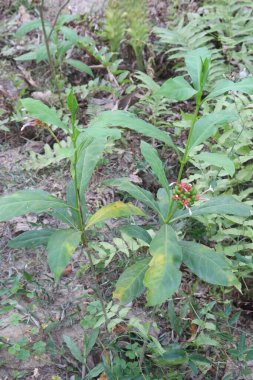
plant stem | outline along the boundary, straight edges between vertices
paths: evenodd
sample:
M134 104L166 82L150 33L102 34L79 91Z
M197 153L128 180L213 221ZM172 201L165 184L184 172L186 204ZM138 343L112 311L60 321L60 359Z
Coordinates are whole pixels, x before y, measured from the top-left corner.
M50 31L47 38L49 40L53 32L56 25L58 19L60 15L60 14L62 11L67 5L70 1L71 0L67 0L59 9L56 15Z
M76 206L78 210L78 224L79 228L83 233L86 240L86 235L85 231L83 227L83 223L82 210L79 193L78 187L77 174L77 170L76 166L77 162L77 153L76 146L74 143L74 151L75 149L74 157L74 161L73 165L74 169L74 186L75 192Z
M40 17L41 21L42 29L44 40L45 45L47 53L49 63L51 74L54 78L55 81L55 69L51 54L50 50L49 41L46 31L44 17L44 10L43 12L44 4L44 0L41 0L41 4L39 8Z
M188 161L189 146L192 135L194 128L198 115L200 107L201 104L197 102L196 107L193 117L190 129L188 136L184 154L180 167L177 179L177 183L179 183L181 180L183 172L183 170L185 166Z
M180 167L177 179L177 184L181 181L184 168L188 161L188 155L190 147L190 143L195 124L197 120L198 115L201 104L201 97L202 96L198 95L198 99L196 103L196 107L195 110L191 124L188 136L184 153L183 157L181 161ZM165 224L168 224L173 216L176 210L176 209L173 210L174 201L175 200L171 199L167 216L166 221L165 219Z
M54 133L51 129L51 128L47 126L46 128L51 135L58 144L61 148L62 146L60 142Z
M83 250L87 245L87 239L83 217L82 211L82 207L78 188L77 173L77 148L76 143L75 124L75 120L73 117L72 122L72 129L73 133L72 136L72 140L74 148L75 153L74 154L73 166L74 170L74 186L75 190L76 204L78 216L78 226L82 233L82 240ZM103 297L97 278L96 273L96 269L92 259L92 256L88 248L86 251L90 264L92 272L95 282L96 289L96 293L100 301L105 320L105 325L107 333L108 331L108 318L106 308Z
M87 249L87 254L90 264L93 276L95 280L96 293L100 301L102 307L103 315L104 313L106 331L108 332L108 322L109 324L107 313L105 304L101 290L97 279L96 271L95 266L93 262L91 253Z
M151 321L150 321L147 333L147 336L145 337L142 349L140 356L139 365L140 370L142 371L142 367L143 363L147 348L148 342L148 337L150 334L151 330L153 326L155 313L156 313L156 307L154 307L152 311L151 317Z
M41 4L39 8L40 20L41 18L42 31L45 45L47 53L48 60L50 68L52 80L56 90L61 106L64 107L64 104L61 96L61 92L58 83L56 73L55 66L50 50L49 40L50 40L48 35L47 37L46 27L45 29L44 12L43 10L44 6L44 0L41 0ZM51 33L53 29L51 29L50 34L51 37ZM54 29L54 24L53 27Z

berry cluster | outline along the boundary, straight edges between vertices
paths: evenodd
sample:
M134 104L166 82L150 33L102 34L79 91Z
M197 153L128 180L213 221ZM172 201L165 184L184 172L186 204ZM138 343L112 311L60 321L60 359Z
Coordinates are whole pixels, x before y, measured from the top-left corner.
M193 206L193 205L196 201L200 200L200 195L198 195L196 189L193 188L192 185L184 183L185 182L181 182L176 184L173 190L173 195L172 199L176 201L180 208L184 207L188 209Z

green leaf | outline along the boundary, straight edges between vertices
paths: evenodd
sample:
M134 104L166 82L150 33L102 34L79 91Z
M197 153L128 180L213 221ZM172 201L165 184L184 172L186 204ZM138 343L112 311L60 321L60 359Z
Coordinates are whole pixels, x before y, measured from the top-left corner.
M212 362L205 357L205 356L197 354L190 354L189 356L189 360L192 361L199 366L203 366L204 365L208 366L212 365Z
M6 221L18 216L24 215L30 213L38 213L50 211L51 209L62 208L69 208L69 206L62 200L55 197L44 191L40 190L21 190L6 196L0 197L0 221Z
M146 143L147 142L142 141L141 144L141 148L142 156L143 154L145 160L151 167L153 172L157 177L159 181L162 186L167 192L169 195L170 193L170 189L169 185L164 169L162 162L159 157L157 152L151 145Z
M74 181L72 179L67 186L67 193L66 195L67 203L73 207L76 208L77 204L76 194L75 189ZM86 217L86 208L85 197L83 197L82 202L82 215L85 220ZM73 219L77 225L78 222L78 211L75 209L72 209L71 212Z
M223 154L215 153L203 152L199 154L194 156L194 159L198 161L203 161L206 165L207 166L213 165L222 168L231 176L233 176L235 172L235 166L233 162L227 155Z
M71 210L71 214L68 209L62 209L56 208L58 209L54 209L54 211L50 212L47 213L52 216L52 217L61 221L64 223L68 224L69 226L74 227L76 226L75 218L72 216L76 214L76 210L72 209ZM68 206L72 206L70 202ZM74 205L73 207L75 207Z
M183 331L183 329L181 325L181 320L176 314L173 300L172 299L168 301L168 317L170 324L171 329L175 331L178 335L181 335Z
M31 31L35 29L37 29L41 27L41 21L40 19L36 19L27 22L20 26L16 32L15 35L16 38L19 38Z
M191 210L192 212L191 216L187 210L183 210L176 213L174 218L171 220L172 222L181 219L189 217L193 217L197 216L210 214L225 215L234 215L238 216L247 217L251 215L251 207L245 203L236 200L233 196L227 195L215 197L203 203L199 206L193 206Z
M37 56L36 51L31 51L33 52L29 52L21 55L15 58L16 61L27 61L36 60L37 58Z
M144 258L146 259L141 260L127 268L121 275L118 280L116 284L116 288L113 294L113 298L119 299L122 304L127 304L131 302L131 301L139 296L143 293L145 288L143 284L144 275L148 267L148 262L149 262L148 258Z
M149 191L145 190L138 186L133 184L127 179L123 178L119 178L119 179L108 180L104 182L107 185L112 186L116 186L120 191L128 193L131 196L136 199L140 201L152 209L157 213L163 218L163 216L161 215L159 207L157 203L154 199L152 194Z
M78 362L83 363L83 359L82 354L75 342L69 337L65 335L64 334L63 339L64 341L70 351L73 356Z
M187 70L192 79L192 80L194 87L197 91L201 90L204 86L206 81L209 67L210 63L211 55L207 48L199 48L188 52L185 57L185 62Z
M92 331L90 335L88 335L88 334L84 336L84 354L85 360L86 360L91 351L95 344L99 335L99 328L95 329L92 329Z
M49 242L48 241L51 236L55 231L56 230L40 229L42 230L27 231L19 235L15 238L11 240L8 242L8 246L15 249L20 248L33 248L41 245L45 245Z
M61 27L61 33L62 31L62 25L65 25L63 24L68 23L74 20L78 17L77 14L73 15L75 14L69 15L71 14L63 14L62 16L61 14L57 21L57 24L56 25L58 29Z
M210 346L219 347L220 345L218 341L212 338L208 335L201 332L198 336L194 341L194 342L196 345L201 347L206 346Z
M69 41L67 41L63 40L65 41L60 41L57 47L57 58L59 61L63 61L66 54L68 50L69 50L73 47L73 43Z
M143 120L138 118L134 115L126 111L116 110L114 111L107 111L103 112L98 116L91 121L88 129L99 128L105 128L110 126L115 127L120 127L130 129L149 137L154 138L158 140L163 142L177 151L177 147L176 147L168 133L160 130L151 124L146 122Z
M83 72L93 77L94 77L93 73L90 67L86 64L78 60L72 59L66 59L65 62L76 69L81 72Z
M178 288L181 281L181 273L179 270L182 260L182 250L178 243L176 235L173 229L167 225L163 225L157 233L151 243L150 248L150 252L153 257L149 264L149 268L146 273L144 279L144 284L147 288L147 301L149 306L152 306L161 304L171 297Z
M215 134L219 125L222 125L237 120L238 116L237 113L229 111L223 111L219 112L215 112L204 116L199 119L195 124L192 135L190 140L189 147L190 150L196 146L199 145Z
M73 229L67 229L65 230L61 230L57 231L53 234L51 236L48 242L47 248L48 254L48 262L50 269L53 274L56 281L58 281L61 275L66 267L69 263L73 253L78 246L81 240L81 232Z
M94 378L98 378L99 375L103 372L105 368L104 369L104 365L103 363L99 363L97 366L90 370L88 374L86 376L86 380L89 380Z
M214 250L207 247L203 245L191 242L185 241L178 242L182 248L183 254L183 261L187 267L189 267L193 273L197 275L200 279L212 284L220 285L225 286L235 286L240 288L240 284L235 276L232 271L232 263L228 260L224 254L218 253Z
M88 146L85 144L79 153L79 157L77 163L77 178L78 186L80 193L81 197L84 195L96 166L101 158L104 150L107 139L105 138L97 138L92 141Z
M50 125L53 125L64 130L65 131L67 131L67 127L60 119L55 111L47 106L43 103L41 101L29 98L26 98L21 100L22 105L27 111L30 115L31 116L41 121Z
M64 26L60 28L60 31L66 39L66 40L70 41L72 46L78 44L79 40L79 37L75 30L71 28Z
M74 95L72 90L71 90L68 95L67 100L67 105L69 109L70 110L73 117L75 117L76 114L78 110L78 103L75 95Z
M36 50L35 49L36 55L36 59L37 63L44 61L48 61L48 55L46 47L44 44L40 44ZM57 47L55 44L51 43L50 42L49 48L51 56L54 57L57 51Z
M86 226L86 229L90 228L93 225L104 221L109 219L116 218L127 217L135 215L145 216L144 212L139 208L135 206L131 203L124 203L120 201L119 201L106 205L99 209L96 213L92 215L88 222Z
M154 358L154 361L159 365L166 366L173 365L177 365L184 364L188 362L188 356L186 351L182 349L168 349L164 354L156 358Z
M120 231L124 233L133 238L141 240L148 244L150 244L152 239L151 238L150 234L144 229L137 225L128 225L120 228Z
M137 71L135 75L136 79L143 83L143 84L138 85L141 87L147 88L152 92L150 93L154 93L161 88L160 87L149 75L148 75L140 71Z
M15 355L18 360L27 361L29 359L30 355L30 351L22 348L23 349L19 349L21 350L15 354Z
M193 97L197 92L196 90L192 88L188 82L181 76L177 76L179 77L172 78L167 80L154 95L157 96L162 96L171 99L171 100L182 101L186 100Z
M166 220L167 217L170 204L170 199L168 196L167 192L163 188L159 188L157 194L157 202L161 213L163 217L163 220Z
M253 77L248 77L238 82L233 82L229 80L223 79L217 82L214 87L213 89L205 99L205 101L211 99L215 98L229 91L232 91L245 93L249 95L253 95Z

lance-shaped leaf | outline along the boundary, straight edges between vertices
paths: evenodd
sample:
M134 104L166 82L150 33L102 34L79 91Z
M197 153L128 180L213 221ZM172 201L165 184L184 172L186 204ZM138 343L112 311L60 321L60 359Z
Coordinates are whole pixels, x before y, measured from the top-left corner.
M163 366L180 365L187 363L189 360L187 353L185 350L177 348L169 348L160 356L154 357L154 359L153 359L157 365Z
M231 262L227 259L225 255L218 253L214 250L207 247L203 245L191 242L185 241L178 242L182 248L183 254L183 261L191 270L195 274L201 279L209 283L214 284L226 286L235 286L240 289L240 284L235 276L232 271L232 266Z
M199 154L194 156L194 160L200 161L204 162L205 166L208 166L213 165L223 169L231 176L233 176L235 172L235 166L233 162L228 156L224 154L216 153L203 152Z
M221 196L215 197L208 201L204 202L199 206L193 206L191 210L191 216L187 210L181 210L176 213L174 218L171 220L172 222L184 218L198 216L210 214L224 215L234 215L239 216L246 217L250 216L251 212L251 207L245 203L238 201L233 197L228 195L224 195L226 196Z
M160 211L163 216L163 218L165 221L167 217L170 204L170 199L168 196L167 192L163 188L159 188L157 194L157 201Z
M69 263L72 256L74 252L78 246L81 240L81 232L73 229L69 229L65 230L59 230L52 234L48 242L47 248L48 254L48 263L51 271L56 281L58 281L65 268Z
M154 174L155 174L163 188L167 191L168 194L170 194L170 190L169 185L164 169L162 162L159 157L157 151L149 144L143 141L141 143L141 148L142 156L143 154L145 160L151 167Z
M153 257L149 264L149 268L145 274L144 280L144 284L147 288L147 301L149 306L159 305L166 301L179 287L181 280L181 273L179 269L182 261L182 250L178 243L176 235L173 229L167 225L163 225L152 241L150 247L150 252Z
M76 343L68 336L64 335L63 338L65 343L73 356L78 362L83 363L84 361L83 355L82 354Z
M177 147L176 147L168 133L160 130L151 124L146 122L143 120L133 115L132 113L125 111L115 110L117 111L107 111L103 112L98 116L93 119L89 124L88 133L89 129L107 128L111 126L114 127L120 127L129 129L137 132L149 137L154 138L158 140L163 142L177 151Z
M71 214L73 219L76 224L78 223L78 214L77 210L78 201L76 198L76 194L74 182L72 179L68 184L67 186L67 190L66 197L68 204L75 208L77 208L71 210ZM86 217L86 206L85 197L83 197L82 200L82 215L85 220Z
M43 103L41 101L30 98L26 98L21 100L22 106L26 109L30 116L31 116L41 121L50 125L53 125L64 130L65 131L67 131L67 127L61 120L57 114L56 111L50 108Z
M0 197L0 221L6 221L18 216L30 213L38 213L50 211L50 210L60 208L69 208L69 206L62 200L55 197L44 191L40 190L21 190L6 196Z
M229 91L236 91L248 94L249 95L253 95L253 77L249 77L244 79L239 82L233 82L229 80L223 79L218 81L211 92L210 93L205 99L205 101L211 99L212 99Z
M35 29L37 29L41 27L41 21L40 19L36 19L24 23L24 24L19 27L15 34L15 37L18 38L19 38L26 34ZM45 21L47 26L50 26L50 24L46 21Z
M86 229L90 228L93 225L104 221L109 219L133 216L134 215L145 216L145 213L139 208L135 206L131 203L124 203L120 201L118 201L104 206L97 211L94 215L92 215L88 222L86 226Z
M121 233L122 232L133 238L141 240L148 244L150 244L152 239L151 238L150 234L144 229L137 225L127 225L120 228Z
M120 191L128 193L131 196L136 199L140 201L152 209L162 217L159 207L157 203L154 199L152 194L149 191L145 190L138 186L131 183L128 179L124 178L117 178L119 179L108 180L104 182L107 185L112 186L116 186Z
M77 163L77 180L79 191L82 198L89 184L91 178L96 166L101 158L105 147L106 142L106 138L99 138L93 140L88 146L85 144L79 153L79 157Z
M202 89L204 85L207 78L208 71L210 63L211 55L207 48L199 48L188 52L185 57L185 62L187 70L192 79L193 84L195 89L198 90Z
M215 112L204 116L199 119L195 124L191 138L189 144L189 148L190 150L196 146L204 142L215 134L219 125L222 125L237 120L238 116L237 113L229 111L223 111L219 112Z
M113 297L119 299L122 304L126 304L130 302L134 299L139 296L143 293L145 288L143 282L144 277L145 273L148 268L149 258L144 258L146 259L141 260L127 268L121 275L118 280L116 284L116 288L113 294Z
M155 92L155 96L162 96L172 100L181 101L187 100L188 99L194 96L197 92L182 76L180 76L173 78L169 79L163 83L163 84L157 92Z
M14 249L19 248L33 248L41 245L45 245L49 242L48 241L51 236L55 231L56 230L43 229L39 230L27 231L19 235L15 238L9 241L8 244L9 247Z
M93 77L94 76L92 71L90 67L81 61L80 60L70 59L66 59L65 62L76 69L81 72L83 72Z

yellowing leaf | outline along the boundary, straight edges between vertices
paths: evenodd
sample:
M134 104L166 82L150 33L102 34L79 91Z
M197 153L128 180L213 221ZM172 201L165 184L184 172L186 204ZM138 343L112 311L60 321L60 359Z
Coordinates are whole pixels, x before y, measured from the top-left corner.
M50 239L49 239L47 248L48 252L48 263L51 270L53 274L55 279L58 280L66 267L70 261L72 255L79 244L81 239L81 232L73 229L69 229L67 230L60 230L51 235Z
M128 217L134 215L136 215L145 216L144 212L139 208L135 206L131 203L124 203L120 201L118 201L113 203L106 205L97 211L90 219L86 226L86 229L90 228L93 225L112 218Z
M159 305L168 299L179 287L181 280L181 273L179 269L182 259L182 250L178 243L176 235L173 229L169 225L164 225L158 232L152 241L150 247L150 252L153 257L149 264L149 269L146 271L144 279L144 284L147 288L147 300L149 306Z
M141 260L129 267L122 273L117 282L115 290L112 297L119 299L122 304L126 304L130 302L144 292L144 288L143 281L144 275L148 267L148 258L144 258L146 259Z

